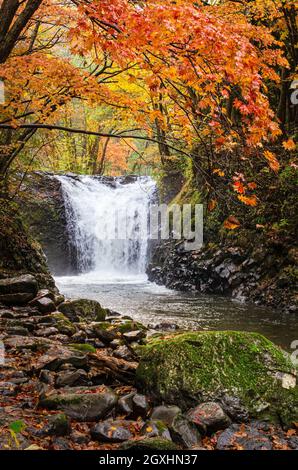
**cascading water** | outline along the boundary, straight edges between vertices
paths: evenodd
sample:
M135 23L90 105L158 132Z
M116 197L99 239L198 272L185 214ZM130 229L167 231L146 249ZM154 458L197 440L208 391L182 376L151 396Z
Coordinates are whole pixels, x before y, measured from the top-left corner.
M79 273L92 273L96 276L106 278L116 276L125 276L145 273L148 247L147 222L150 204L155 190L155 183L150 177L135 177L128 184L124 178L115 178L111 179L89 176L57 176L61 184L65 203L67 224L69 235L75 254L77 269Z

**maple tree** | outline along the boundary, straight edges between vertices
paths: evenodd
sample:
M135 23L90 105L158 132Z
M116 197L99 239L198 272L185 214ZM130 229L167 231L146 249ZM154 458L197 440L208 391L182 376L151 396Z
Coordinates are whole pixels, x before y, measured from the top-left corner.
M65 119L65 111L73 114L74 100L82 100L91 108L102 106L112 109L114 116L123 123L132 123L132 115L137 131L128 136L147 140L157 143L162 165L171 167L175 156L180 155L181 160L191 158L193 175L215 190L217 178L230 178L232 188L243 203L254 206L257 202L252 181L247 184L243 175L242 188L232 183L236 173L228 164L229 155L235 156L245 171L246 161L258 156L276 172L279 167L278 158L265 147L285 132L285 119L278 109L284 110L284 89L288 82L283 79L284 72L292 79L297 52L293 44L297 34L295 1L220 1L213 4L188 0L132 2L125 0L110 1L106 0L83 1L30 0L20 3L15 0L2 0L0 35L3 39L0 52L1 75L6 87L6 102L0 108L1 149L0 156L0 175L4 176L14 160L41 127L51 129ZM90 127L94 142L93 153L98 154L99 138L116 134L119 139L126 128L113 132L99 123ZM272 108L272 86L275 94L282 79L276 114ZM283 146L290 151L295 150L295 142L288 137ZM84 133L85 129L66 125L64 130Z

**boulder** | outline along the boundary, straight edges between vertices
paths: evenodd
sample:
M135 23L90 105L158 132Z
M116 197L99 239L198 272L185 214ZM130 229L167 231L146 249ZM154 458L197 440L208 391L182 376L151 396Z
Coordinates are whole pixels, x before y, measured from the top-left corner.
M229 418L225 413L222 408L218 403L212 402L208 402L200 405L190 410L187 414L188 419L196 425L200 429L201 434L205 434L206 432L210 434L219 430L224 429L229 426L231 422Z
M156 437L158 437L172 441L171 436L169 430L165 424L161 421L153 420L148 420L145 424L141 430L141 435L145 436L149 438Z
M151 417L152 420L158 420L164 422L166 425L171 426L173 422L173 421L177 415L181 414L181 410L178 406L174 406L160 405L162 406L155 407L152 412Z
M56 308L55 304L51 298L46 296L41 297L33 299L30 303L30 306L35 307L39 310L38 311L45 314L53 312L57 309Z
M67 318L73 322L77 322L86 320L93 321L104 321L106 316L106 309L102 308L100 304L96 300L82 299L76 300L69 300L64 302L59 305L58 310L64 314Z
M184 416L182 415L177 415L174 419L172 424L170 428L171 435L174 442L176 442L183 447L188 448L196 447L201 445L201 437L195 425Z
M296 370L292 363L289 355L263 336L256 333L226 331L203 331L177 335L168 340L151 339L149 344L141 348L141 359L136 374L136 381L143 391L151 395L153 399L179 405L184 409L208 401L215 401L219 402L227 396L237 397L253 417L264 418L275 421L280 419L285 426L298 421L298 390L296 384Z
M74 350L57 344L51 348L44 354L38 357L33 364L33 368L36 370L46 369L55 371L63 364L67 363L79 368L85 366L87 363L87 355L79 351Z
M80 387L76 388L70 388L60 393L54 391L40 398L39 402L39 406L50 410L60 410L68 416L79 421L95 421L104 417L117 405L117 397L113 391L108 388L100 392L96 392L96 388L88 387L89 388Z
M0 279L0 301L7 305L24 305L35 297L37 293L38 289L38 284L34 276L28 274L17 276L18 277L4 279Z

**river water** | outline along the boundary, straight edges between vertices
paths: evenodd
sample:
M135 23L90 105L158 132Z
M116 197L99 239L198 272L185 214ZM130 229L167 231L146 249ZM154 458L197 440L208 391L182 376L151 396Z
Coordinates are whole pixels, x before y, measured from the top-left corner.
M68 235L76 251L76 262L78 274L73 276L56 277L56 282L61 292L68 298L87 298L99 301L102 306L129 316L148 325L156 325L162 323L174 323L184 329L242 330L260 332L290 352L292 342L298 338L298 315L272 311L268 309L246 304L220 297L173 291L149 282L145 274L148 248L148 241L144 233L144 224L154 192L155 184L150 178L140 177L128 184L117 178L112 184L108 184L99 178L87 176L75 177L57 176L61 182L66 209ZM117 239L111 235L111 226L114 231L116 218L119 224L117 230L126 230L127 236Z

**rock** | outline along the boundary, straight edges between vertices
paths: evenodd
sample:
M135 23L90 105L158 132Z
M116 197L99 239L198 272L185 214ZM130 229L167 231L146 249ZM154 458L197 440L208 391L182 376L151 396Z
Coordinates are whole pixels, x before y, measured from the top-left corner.
M45 396L40 398L39 402L39 406L51 410L59 410L63 412L68 416L79 421L95 421L104 417L117 405L117 396L109 389L98 393L90 387L88 388L79 387L76 389L69 389L60 393L54 391Z
M249 414L245 407L241 405L239 398L225 395L221 400L221 404L223 408L226 413L232 420L233 421L239 423L248 421L249 417Z
M217 443L216 450L228 450L232 449L239 450L272 450L272 444L267 436L263 434L256 429L250 426L241 425L237 424L233 424L220 434L218 438Z
M30 306L36 307L41 313L45 313L45 314L53 312L57 309L56 308L55 304L51 298L45 296L43 297L33 299L30 303Z
M121 445L122 450L140 451L142 452L148 450L158 450L162 451L173 450L177 450L178 446L172 442L166 439L154 437L155 438L149 438L139 439L133 442L132 440Z
M166 425L161 421L155 420L148 420L145 424L141 430L141 435L148 437L146 438L159 437L172 441L171 437L170 432Z
M4 279L0 279L0 301L7 305L24 305L35 297L37 293L38 289L38 284L36 280L33 276L29 274L25 274L17 277Z
M198 428L201 434L210 433L210 434L219 430L224 429L231 424L230 420L223 410L220 405L214 402L208 402L200 405L190 410L187 414L188 419L195 424Z
M177 415L181 414L181 409L175 405L171 406L162 405L162 406L155 407L152 412L151 417L152 420L158 420L164 422L166 425L171 426L173 422Z
M151 339L149 344L141 348L141 358L136 374L136 382L146 394L152 395L152 399L180 405L184 409L206 401L220 401L225 396L235 396L249 412L251 416L260 419L280 420L286 426L298 420L298 387L293 387L296 377L296 372L289 355L264 337L256 333L230 331L226 332L209 331L205 332L199 332L180 334L166 341L157 339ZM290 384L293 388L284 388ZM287 379L292 376L292 382Z
M54 320L55 324L55 326L58 330L60 334L71 336L77 332L76 327L72 323L63 313L59 312L55 312L51 314L51 315Z
M97 323L92 325L92 329L95 335L98 339L104 343L110 343L117 339L118 337L116 328L109 323L107 322L100 322L102 323Z
M136 393L130 393L130 394L120 397L118 401L118 410L120 414L125 414L123 415L129 416L133 414L133 401L132 401L135 394Z
M125 345L123 345L119 347L114 351L113 355L116 357L127 360L127 361L132 360L134 359L133 355L129 348Z
M73 442L77 444L87 444L90 440L89 436L77 431L75 431L71 433L70 437Z
M59 332L57 328L53 327L49 327L47 328L41 328L35 331L35 333L37 336L46 337L52 336L58 334Z
M170 429L172 438L174 442L176 442L180 445L187 448L191 448L195 446L199 446L201 443L201 437L195 425L182 415L177 415L174 419Z
M76 367L84 367L87 363L87 358L86 354L65 347L58 345L48 350L44 355L37 358L32 367L36 370L47 369L52 370L56 370L63 364L68 363Z
M4 344L7 349L23 350L27 349L33 351L45 351L49 349L54 346L54 342L49 339L37 337L30 337L10 336L3 339Z
M48 435L63 436L67 435L69 434L71 429L70 424L70 419L64 414L58 414L50 417L48 421L48 425L46 427L46 432Z
M27 328L20 326L13 326L15 327L11 327L7 328L7 333L10 335L23 336L27 336L29 335L29 331Z
M78 369L73 371L67 372L60 372L57 374L56 385L58 388L61 387L70 386L70 387L78 385L78 386L82 385L86 385L88 381L88 375L86 371L82 369Z
M130 428L133 422L129 421L119 420L108 420L95 425L91 430L91 435L92 439L102 442L106 442L119 443L131 439L133 436L132 431L131 433Z
M138 417L146 417L149 411L150 407L150 405L148 399L145 395L143 395L136 393L132 398L133 411L135 416Z
M59 305L58 309L69 319L73 322L77 322L81 320L98 321L105 321L106 311L98 302L94 300L84 299L79 299L77 300L69 300L64 302Z
M137 342L144 338L146 335L147 334L143 331L145 330L134 330L136 331L132 331L124 333L123 332L123 336L126 340L127 341L131 343L132 342Z

